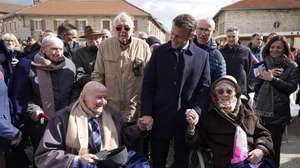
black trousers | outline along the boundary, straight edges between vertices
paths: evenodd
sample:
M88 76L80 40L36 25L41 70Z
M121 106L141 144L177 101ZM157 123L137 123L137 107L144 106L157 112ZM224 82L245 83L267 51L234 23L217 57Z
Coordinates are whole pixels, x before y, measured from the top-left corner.
M165 168L166 166L166 161L168 154L170 142L172 138L160 138L152 137L151 140L151 154L152 164L153 168ZM172 168L187 168L188 166L189 150L185 142L185 136L183 135L178 135L173 137L174 139L174 151L175 153L174 158L174 162L172 166Z
M265 124L267 125L263 125L270 131L272 138L273 142L274 154L274 158L275 162L278 167L280 166L280 155L282 140L282 136L284 132L286 125L273 125Z

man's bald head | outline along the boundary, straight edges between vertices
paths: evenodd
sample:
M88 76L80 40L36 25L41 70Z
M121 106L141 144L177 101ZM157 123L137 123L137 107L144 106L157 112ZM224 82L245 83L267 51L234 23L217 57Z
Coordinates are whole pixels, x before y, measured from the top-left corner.
M81 93L81 96L88 95L94 92L99 91L103 92L107 92L107 88L101 83L96 81L89 81L89 82L85 84Z
M83 101L86 106L96 115L101 115L102 112L107 103L106 97L107 95L107 91L106 87L102 84L96 81L89 81L84 87L81 93L80 97Z

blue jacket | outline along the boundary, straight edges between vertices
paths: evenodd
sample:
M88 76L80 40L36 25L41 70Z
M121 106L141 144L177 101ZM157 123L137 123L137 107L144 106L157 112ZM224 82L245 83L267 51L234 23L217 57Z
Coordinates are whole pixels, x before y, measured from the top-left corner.
M2 151L9 146L7 146L10 141L15 139L18 135L19 134L19 130L13 125L11 121L10 110L9 100L7 91L7 87L4 81L4 78L2 73L0 70L0 151Z
M202 45L198 44L196 39L194 39L194 43L198 45L197 46L203 49L209 53L210 75L211 73L211 83L212 83L217 79L222 76L226 75L226 64L223 56L219 50L217 44L215 40L211 38L206 45Z
M183 70L180 83L177 82L178 74L176 68L177 61L176 60L176 56L170 42L168 42L160 46L154 51L146 68L144 76L141 99L141 115L151 115L154 119L154 124L152 130L153 136L164 137L168 138L173 136L174 130L180 130L184 131L186 127L185 114L185 110L191 108L195 109L199 114L203 111L208 99L210 83L211 83L210 77L209 58L209 54L191 41L187 49L183 54L184 62Z

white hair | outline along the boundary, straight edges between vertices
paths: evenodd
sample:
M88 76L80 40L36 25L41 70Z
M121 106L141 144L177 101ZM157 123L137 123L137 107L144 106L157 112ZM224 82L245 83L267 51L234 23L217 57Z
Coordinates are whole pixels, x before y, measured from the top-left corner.
M45 47L52 44L56 44L61 46L62 47L64 46L63 41L59 38L53 35L48 35L50 36L45 36L47 37L43 38L41 45L43 47Z
M116 16L113 21L113 25L116 26L117 26L118 23L123 22L127 22L128 24L128 26L133 27L134 27L134 20L133 22L134 18L133 17L124 12L122 12Z
M214 31L215 27L215 21L211 18L203 18L205 19L200 19L197 21L197 25L202 22L206 22L207 23L211 26Z

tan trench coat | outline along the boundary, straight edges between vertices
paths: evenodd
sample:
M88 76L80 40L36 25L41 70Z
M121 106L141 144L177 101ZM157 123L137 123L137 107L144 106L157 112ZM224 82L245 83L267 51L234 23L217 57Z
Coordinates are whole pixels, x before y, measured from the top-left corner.
M147 62L149 61L151 54L149 47L144 41L137 38L132 37L130 45L127 49L123 50L121 49L119 40L115 37L113 37L104 41L99 48L94 69L96 80L102 83L107 87L108 91L108 104L117 110L121 111L122 114L125 121L131 121L135 119L138 115L140 111L140 97L142 81L144 73L144 68ZM134 75L133 67L138 65L139 66L138 71L138 76Z

